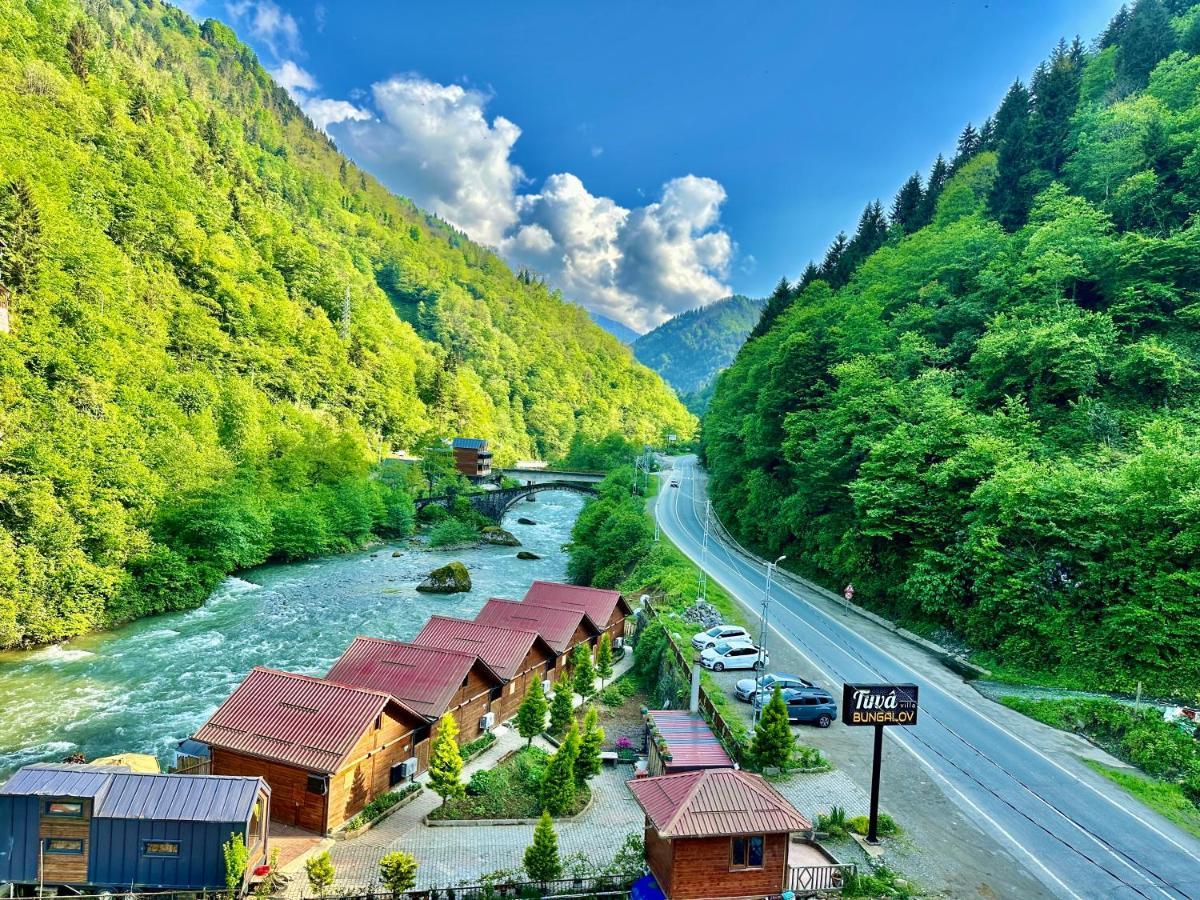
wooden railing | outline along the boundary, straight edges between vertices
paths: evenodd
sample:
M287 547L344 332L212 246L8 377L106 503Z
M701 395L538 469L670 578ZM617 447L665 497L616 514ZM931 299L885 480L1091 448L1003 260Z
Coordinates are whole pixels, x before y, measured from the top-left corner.
M847 882L856 877L856 866L852 864L832 864L821 866L807 866L789 867L787 874L786 888L802 896L806 894L840 892Z

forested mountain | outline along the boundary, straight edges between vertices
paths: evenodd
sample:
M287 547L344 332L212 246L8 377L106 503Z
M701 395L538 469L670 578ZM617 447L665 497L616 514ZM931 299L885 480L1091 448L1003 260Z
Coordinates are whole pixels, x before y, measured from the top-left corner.
M771 298L760 329L720 379L702 430L718 513L733 530L771 555L781 553L833 588L853 582L857 600L922 628L945 627L1001 663L1100 687L1132 689L1140 678L1153 691L1192 698L1200 688L1200 220L1200 7L1192 0L1141 0L1120 14L1092 47L1061 43L1026 83L1015 82L991 120L963 131L955 158L904 184L885 218L880 203L870 204L854 237L838 236L825 260Z
M431 436L464 433L489 437L499 459L562 456L579 436L596 439L618 430L639 443L694 423L658 376L633 362L626 348L534 278L515 274L496 256L387 190L339 154L225 25L203 22L153 0L0 0L0 300L11 307L12 327L0 344L0 646L54 640L123 619L200 602L223 573L274 557L294 557L350 547L374 533L403 532L412 518L404 487L372 477L369 465L391 447L415 448Z
M717 373L731 363L748 334L760 317L763 301L736 295L678 315L637 339L633 345L634 354L643 363L661 374L685 400L696 397L708 387Z
M639 333L620 322L595 312L590 312L590 316L595 323L625 344L631 344L638 339Z

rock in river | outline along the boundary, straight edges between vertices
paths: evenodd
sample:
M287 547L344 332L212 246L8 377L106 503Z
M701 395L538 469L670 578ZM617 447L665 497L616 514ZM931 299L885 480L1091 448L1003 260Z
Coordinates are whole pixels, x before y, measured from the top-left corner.
M488 544L506 546L520 546L521 542L511 533L497 526L489 526L482 529L480 538L483 543Z
M518 524L525 525L537 525L537 522L531 519L525 517L521 517L517 519Z
M533 552L522 550L516 554L517 559L524 560L537 560L542 558Z
M470 591L472 587L471 579L465 565L457 560L432 571L415 589L420 592L431 593L453 593Z

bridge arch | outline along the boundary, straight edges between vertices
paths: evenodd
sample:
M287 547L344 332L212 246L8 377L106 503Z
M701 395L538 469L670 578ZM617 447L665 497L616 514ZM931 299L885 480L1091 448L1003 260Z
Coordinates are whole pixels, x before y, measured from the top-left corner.
M532 495L546 491L564 490L595 497L598 492L592 484L563 480L535 483L465 495L475 510L496 523L501 522L504 514L520 500ZM429 505L439 505L447 508L453 498L447 495L443 496L421 498L415 501L415 506L418 511Z

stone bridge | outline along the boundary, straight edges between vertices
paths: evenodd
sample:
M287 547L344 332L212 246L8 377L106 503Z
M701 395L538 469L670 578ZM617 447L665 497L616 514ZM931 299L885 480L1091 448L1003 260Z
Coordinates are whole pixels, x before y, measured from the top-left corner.
M592 496L597 494L596 488L590 483L579 481L557 480L529 484L513 487L462 495L466 497L476 511L493 521L499 523L505 513L516 503L526 497L545 491L565 490ZM448 495L416 499L415 506L418 511L429 505L449 506L453 499Z

